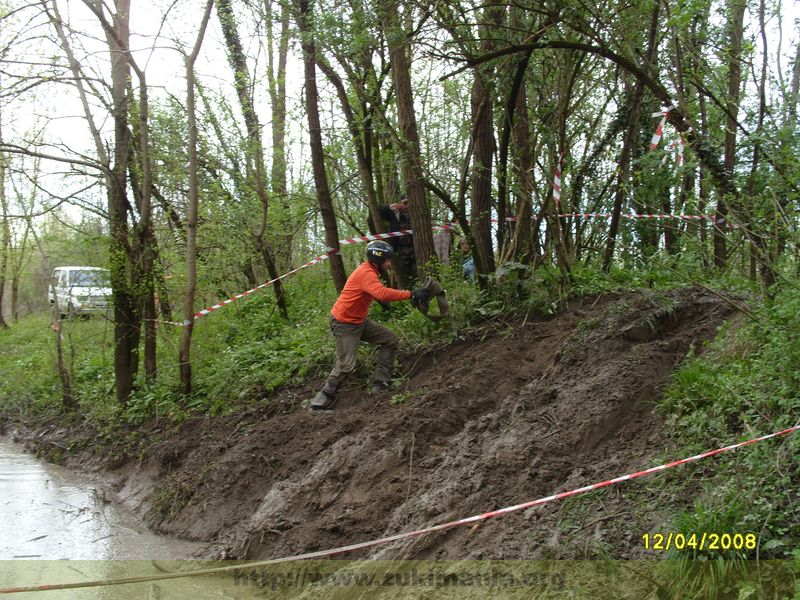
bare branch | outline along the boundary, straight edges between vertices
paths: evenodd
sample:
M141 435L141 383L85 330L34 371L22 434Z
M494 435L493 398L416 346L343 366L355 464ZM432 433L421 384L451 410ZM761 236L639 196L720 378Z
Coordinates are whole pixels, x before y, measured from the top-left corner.
M109 176L112 172L103 164L73 157L61 156L57 156L39 152L13 144L4 142L0 142L0 152L6 152L14 154L20 154L40 158L47 160L74 165L80 165L101 171Z

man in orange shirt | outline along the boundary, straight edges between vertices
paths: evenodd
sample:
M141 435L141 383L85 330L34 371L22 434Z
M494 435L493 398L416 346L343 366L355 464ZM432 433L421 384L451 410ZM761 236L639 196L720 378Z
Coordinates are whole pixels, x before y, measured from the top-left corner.
M351 274L331 311L331 330L336 340L336 362L323 387L311 400L310 405L312 412L330 411L336 399L336 395L344 381L356 366L358 344L362 340L379 346L376 366L372 376L374 393L389 388L394 358L398 343L397 334L366 317L373 299L382 303L410 299L416 308L428 303L429 292L424 287L413 291L392 289L384 286L379 278L379 274L388 268L394 249L387 242L373 241L366 246L366 260Z

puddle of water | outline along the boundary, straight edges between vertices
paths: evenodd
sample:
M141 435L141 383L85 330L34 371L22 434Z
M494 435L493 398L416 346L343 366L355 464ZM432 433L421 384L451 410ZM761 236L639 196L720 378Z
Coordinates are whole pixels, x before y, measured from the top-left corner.
M102 488L89 477L36 459L8 439L0 436L0 589L80 581L105 580L163 572L156 560L188 559L202 545L153 534L147 530L131 512L121 506L102 501ZM202 598L202 584L196 580L178 580L164 597L165 584L144 584L15 594L7 597L22 600L33 597L39 600L73 599Z
M152 534L128 511L123 507L102 501L102 491L90 478L61 467L40 462L6 438L0 438L0 549L0 560L17 559L60 560L180 559L189 558L201 545Z

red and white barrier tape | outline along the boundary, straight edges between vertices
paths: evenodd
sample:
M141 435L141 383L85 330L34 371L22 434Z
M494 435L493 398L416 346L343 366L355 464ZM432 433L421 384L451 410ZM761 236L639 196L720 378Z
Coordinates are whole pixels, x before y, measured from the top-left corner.
M194 320L201 318L217 310L266 287L307 267L318 264L329 258L330 254L338 253L337 249L327 248L327 253L319 256L308 262L280 276L234 296L228 299L199 311L193 315ZM360 236L339 240L340 246L349 245L404 236L414 234L412 229ZM444 224L431 227L435 231L449 230L454 228L449 224ZM187 326L194 321L186 321L181 323L165 321L158 322L179 326Z
M197 312L193 316L193 320L201 318L219 309L268 286L277 281L297 272L301 269L317 264L328 258L330 254L338 254L339 250L328 247L326 255L322 255L278 277ZM404 236L413 234L413 229L404 230L353 237L339 240L339 246L349 245ZM563 153L559 153L553 181L553 196L556 210L559 211L562 186L561 178L562 172ZM676 218L685 220L696 219L707 219L711 217L703 216L664 214L623 214L622 217L630 219L637 218L646 218L659 219ZM668 114L675 106L670 106L661 112L653 113L653 116L663 116L651 140L650 150L655 150L661 139ZM572 214L559 214L560 217L608 218L612 215L604 213L576 213ZM677 165L681 165L683 158L683 140L679 139ZM451 223L432 227L432 231L442 231L452 229ZM194 321L186 321L182 323L161 320L158 322L178 326L187 326ZM509 221L516 219L512 218L505 219ZM729 228L734 227L729 224Z
M555 494L519 504L491 511L465 518L417 530L332 549L314 552L274 560L278 562L286 562L331 556L405 539L419 536L459 526L486 520L490 518L534 507L539 505L574 496L633 479L672 468L772 438L795 432L800 430L800 424L793 427L714 450L621 476L568 491Z
M207 315L216 310L234 302L270 285L277 281L289 276L307 267L318 264L329 258L329 254L323 254L279 276L251 289L238 294L224 301L204 309L194 314L193 316L195 320ZM189 326L193 321L184 321L184 323L170 323L181 326Z
M406 230L394 231L390 232L358 236L351 238L343 239L339 240L340 246L363 243L397 237L402 237L413 234L413 230L408 229ZM329 247L328 252L335 252L335 250Z
M315 258L308 262L282 275L216 304L203 309L192 315L195 321L217 310L266 287L307 267L318 264L329 258L330 254L339 253L334 248L327 248L328 252ZM351 245L373 241L413 235L413 230L409 229L399 231L358 236L339 240L340 246ZM715 217L700 215L652 214L621 214L623 218L632 219L637 218L693 220L708 219L713 221ZM569 214L559 214L559 217L610 218L611 213L571 213ZM456 223L447 223L431 227L433 231L453 230ZM187 326L194 321L186 321L182 323L158 320L162 323L178 326ZM509 217L506 221L514 221L515 217ZM728 224L728 228L733 228L733 225Z
M362 243L366 243L371 241L387 239L397 237L403 237L409 235L413 235L413 229L405 229L403 230L359 236L339 240L340 246L356 244ZM451 230L455 227L448 223L444 223L446 224L434 226L431 228L433 232ZM329 252L334 253L336 249L328 248Z
M671 152L675 151L675 171L682 165L684 157L684 143L681 135L670 143L667 150L661 160L661 164L664 165L668 162Z
M656 149L663 135L663 132L669 111L675 107L673 106L669 106L662 111L651 114L654 117L662 116L653 135L649 146L649 150L652 151Z
M397 541L421 536L467 524L475 523L499 516L585 493L619 483L662 471L773 438L800 431L800 424L783 430L685 458L568 491L461 519L412 531L330 549L271 559L232 566L150 576L78 583L56 584L0 589L0 594L118 585L230 572L282 563L330 557Z
M558 159L556 166L554 177L553 186L553 197L555 206L557 211L560 210L561 186L562 165L563 159L563 153L560 153Z
M656 149L663 135L663 131L666 120L666 113L665 113L661 120L658 124L656 129L651 139L651 142L649 146L649 150L652 151Z
M692 215L668 213L650 214L644 214L622 213L620 217L628 219L668 219L691 220L708 220L716 224L725 226L730 229L739 227L730 223L724 219L717 220L714 215ZM568 214L560 214L559 217L601 218L612 218L612 213L572 213Z

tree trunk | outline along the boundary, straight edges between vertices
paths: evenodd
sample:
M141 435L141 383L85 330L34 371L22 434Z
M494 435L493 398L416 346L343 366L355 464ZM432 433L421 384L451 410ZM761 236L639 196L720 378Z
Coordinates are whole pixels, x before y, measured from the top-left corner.
M500 141L497 179L498 177L498 241L501 254L504 258L516 254L511 246L518 247L519 243L517 238L522 232L523 242L527 242L527 237L518 226L509 244L504 233L506 227L504 216L512 212L507 208L508 204L508 157L513 133L517 131L516 122L520 120L526 120L523 127L527 128L527 115L516 116L517 111L527 111L527 107L524 102L525 97L524 88L524 77L530 57L530 53L526 53L517 62L513 81L506 102ZM528 207L526 225L529 225L530 217L530 207Z
M785 131L784 140L781 145L780 156L785 157L790 155L797 128L798 104L800 97L800 41L798 41L793 65L791 85L787 100L785 120L783 126ZM778 237L776 255L781 256L785 250L787 239L786 227L783 227ZM779 204L781 212L785 216L789 197L789 193L779 193ZM800 269L800 263L797 268Z
M495 147L492 97L487 81L492 73L488 66L481 72L480 67L474 70L471 98L471 117L474 128L471 185L471 213L474 242L473 253L477 274L486 276L495 270L491 223L492 215L492 183L493 161ZM493 50L495 46L490 34L492 25L497 25L502 18L503 8L493 7L484 9L483 24L480 28L482 40L479 47L483 53ZM479 280L481 286L485 286L486 279L482 276Z
M8 204L5 191L6 173L6 156L0 152L0 220L0 262L0 328L7 329L9 328L3 313L10 243L10 226L8 212Z
M128 211L130 207L126 190L126 178L130 153L129 106L128 84L131 76L128 51L130 0L116 0L111 24L106 20L102 6L89 0L84 0L84 4L98 17L104 29L111 62L111 107L114 126L114 142L113 157L109 155L93 116L85 86L80 64L73 52L56 3L41 5L54 28L66 55L99 161L103 166L110 165L105 178L108 205L110 269L114 308L114 355L115 395L120 404L125 405L134 389L138 366L138 352L140 337L140 322L136 249L131 246L128 228Z
M31 231L31 225L29 220L25 218L25 230L21 241L18 245L18 251L11 263L12 286L11 291L11 315L14 322L18 322L20 314L19 297L19 288L28 253L29 239ZM34 212L36 188L31 191L30 213ZM39 161L35 161L35 171L32 177L32 182L38 181L39 165Z
M273 286L277 305L283 317L288 319L288 311L285 300L283 286L280 280L266 237L269 203L265 179L264 155L260 127L251 92L249 70L245 54L239 37L237 25L230 0L216 0L216 6L228 53L229 62L234 74L234 84L247 130L247 176L262 206L262 211L260 227L254 237L271 279L275 280Z
M184 319L179 352L179 372L181 392L185 396L191 394L193 387L191 357L191 344L194 322L194 303L197 286L197 232L199 193L197 150L198 135L196 114L194 65L200 50L210 16L213 0L207 0L205 10L193 49L185 61L187 94L188 166L188 179L189 187L186 226L186 254L187 276L186 296L184 304Z
M728 0L728 28L730 43L728 49L728 93L726 107L727 116L724 146L724 154L723 167L725 175L732 182L734 177L737 119L739 104L741 84L741 64L744 14L746 9L746 0ZM726 233L728 209L728 203L734 199L723 193L718 196L715 214L714 241L714 263L717 268L725 267L727 259L727 246Z
M671 37L673 46L674 86L677 93L679 106L682 112L686 113L690 103L689 96L690 92L693 97L691 101L696 102L696 92L691 92L687 87L685 74L697 70L697 59L699 54L696 50L698 44L703 44L698 39L697 27L701 20L696 14L689 28L688 34L695 51L687 53L686 58L677 27L673 28ZM676 187L677 201L675 211L680 212L688 210L696 215L701 212L687 206L690 197L695 195L696 177L695 168L689 168L684 160L683 165L683 175ZM680 236L685 233L690 236L697 236L698 227L703 226L702 220L696 221L691 220L678 223L676 229L678 233L678 247L676 251L680 252ZM670 15L668 13L665 18L669 19ZM686 143L681 137L681 143ZM688 59L688 66L684 61Z
M473 81L472 96L472 119L477 125L473 149L471 184L471 219L475 244L473 249L476 271L481 275L486 275L495 271L495 266L492 245L491 225L492 161L494 150L493 127L489 93L477 75ZM485 277L478 280L485 283Z
M409 39L400 24L399 7L389 0L382 0L380 7L383 30L389 48L392 79L394 85L398 112L402 174L409 205L410 220L414 231L414 253L420 279L425 276L428 262L436 259L432 233L432 224L426 197L418 131L414 106L413 91L411 83Z
M155 382L157 374L156 335L156 317L154 275L154 258L157 252L155 236L152 225L151 199L153 187L149 143L149 105L146 78L144 73L138 66L130 52L124 52L129 64L139 79L139 100L138 111L132 111L137 118L137 128L135 132L129 127L128 140L137 140L138 144L129 143L128 172L128 179L136 204L139 219L133 223L134 237L132 248L133 274L133 292L139 303L139 312L143 315L144 335L144 369L146 382L151 385ZM116 35L111 25L107 23L101 13L97 13L109 36ZM133 87L129 84L128 90L129 98L133 98Z
M766 94L766 84L768 60L768 46L765 22L765 0L760 0L758 13L760 34L762 45L762 60L761 71L758 85L759 107L751 168L747 184L748 196L752 202L757 199L756 180L761 152L762 131L767 109ZM777 239L779 235L778 231L770 231L767 227L754 232L755 243L751 249L751 278L755 279L756 258L760 259L762 284L766 293L770 295L772 286L775 282L775 274L773 268L776 256ZM754 213L754 207L748 206L746 210L751 217L746 220L752 224L757 217ZM780 223L780 214L775 214L775 218L770 221Z
M366 199L371 221L373 223L375 232L382 231L381 220L370 159L370 151L363 142L361 130L351 105L344 85L340 77L324 59L316 55L316 63L336 89L341 106L351 134L360 179L366 194Z
M19 318L19 292L20 278L19 274L12 275L11 286L11 292L10 315L14 323L18 322Z
M298 25L300 30L304 64L306 96L306 110L308 118L312 164L317 199L324 225L326 242L332 276L337 292L341 292L347 279L342 258L339 252L339 233L329 189L325 166L318 103L318 94L315 69L316 49L311 22L312 10L308 0L299 0L300 11Z
M265 0L267 17L268 57L268 89L271 102L272 126L272 150L271 183L273 196L281 205L283 216L288 225L291 214L291 207L289 203L286 154L286 122L287 118L286 99L286 75L289 40L290 10L289 0L280 0L280 33L278 43L278 62L276 71L274 62L273 15L272 7L274 0ZM291 264L291 253L293 236L291 227L286 227L286 233L282 235L278 259L278 267L283 268Z
M580 54L574 62L572 58L574 53L568 53L558 76L558 98L553 130L556 134L557 143L552 167L548 174L554 179L557 169L563 179L563 161L566 154L567 124L570 103L581 60ZM553 215L551 225L556 242L556 260L564 285L569 281L574 255L572 249L574 245L571 238L571 232L566 226L566 220L558 216L563 212L561 203L556 201L553 183L551 178L547 196L553 198Z
M154 262L155 242L152 221L151 201L153 188L151 162L149 152L149 101L145 74L133 62L131 63L139 78L139 125L138 132L140 167L142 175L142 191L139 211L140 217L136 232L138 249L140 254L139 287L143 302L145 340L144 345L144 369L146 382L151 385L155 382L157 373L156 336L156 315L154 277Z
M140 316L138 299L131 283L136 281L133 253L129 239L127 212L129 204L126 189L126 177L128 165L130 137L128 128L129 110L128 84L130 77L130 66L124 52L128 46L130 4L129 0L117 0L113 23L114 35L106 34L110 52L112 80L111 91L115 137L108 200L108 210L110 225L110 266L114 305L115 371L116 398L122 404L126 404L134 389L138 366L140 331Z
M29 227L35 243L42 257L42 266L48 276L48 292L54 300L52 307L53 319L54 342L56 353L56 365L61 385L61 399L63 412L71 412L77 409L78 405L72 390L72 382L69 371L64 363L61 311L55 291L55 285L52 276L52 268L49 257L31 222L31 217L27 217L27 227Z
M514 161L516 172L516 178L520 190L516 213L516 219L511 249L509 255L522 264L529 264L533 261L535 252L532 240L532 216L533 176L532 178L533 158L531 151L531 144L527 97L527 92L523 83L517 98L513 135L514 147Z
M124 37L116 26L120 18L119 12L114 18L114 24L108 22L100 6L84 0L100 21L110 45L113 43L136 74L139 81L138 133L139 163L142 179L141 192L138 201L139 222L134 225L135 243L132 253L132 295L140 300L139 313L144 312L145 344L145 379L149 385L155 382L157 371L156 346L156 316L154 290L153 259L155 243L151 217L152 177L151 163L149 155L149 105L147 84L145 74L134 59L130 51L127 24L130 9L129 0L125 0L125 7L121 1L117 6L118 11L126 11L122 18L126 21ZM130 157L125 160L129 165ZM130 140L130 131L126 134Z
M141 303L137 308L137 330L140 323L140 313L144 311L145 347L145 379L149 385L155 382L157 371L156 346L156 316L153 266L154 262L155 242L151 216L152 172L149 151L149 106L148 91L145 73L138 65L130 52L128 27L127 23L130 8L128 0L118 2L113 24L108 22L102 8L88 0L83 1L97 16L105 32L110 47L115 47L128 65L128 73L133 69L139 81L138 133L139 163L142 179L138 204L139 221L134 226L135 244L131 252L131 295ZM124 34L120 29L118 23L125 19ZM126 132L126 138L131 139L131 132ZM125 163L130 164L130 153ZM131 147L126 147L126 151L131 151Z
M137 250L142 265L141 272L146 275L145 283L139 286L143 293L142 304L144 309L146 332L148 323L151 324L150 342L145 342L146 351L145 368L147 373L147 363L150 362L150 373L154 378L156 373L155 351L156 335L156 323L157 311L161 310L161 316L167 320L172 320L170 306L166 292L166 287L162 271L155 269L155 265L159 263L159 249L158 240L151 224L149 228L149 233L142 238L141 233L141 224L136 228L139 233ZM143 183L139 178L139 173L136 166L141 164L140 154L135 151L135 145L130 145L130 151L128 175L131 191L136 199L140 211L143 204ZM185 242L185 227L181 222L180 227L181 240ZM151 192L157 197L156 187L151 183ZM165 212L174 212L174 208L166 206ZM165 207L165 198L159 200L161 207ZM149 257L146 266L144 261L145 251ZM133 140L134 134L129 129L129 137ZM160 295L158 308L155 299ZM154 357L150 361L147 357L149 353ZM146 243L147 249L142 245Z
M637 78L630 92L628 108L628 120L619 161L617 183L612 214L602 267L604 272L608 273L612 265L622 206L629 184L631 161L637 138L638 125L645 88L644 83L641 79ZM645 60L647 65L652 64L657 45L659 2L654 2L648 34L648 46Z

